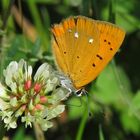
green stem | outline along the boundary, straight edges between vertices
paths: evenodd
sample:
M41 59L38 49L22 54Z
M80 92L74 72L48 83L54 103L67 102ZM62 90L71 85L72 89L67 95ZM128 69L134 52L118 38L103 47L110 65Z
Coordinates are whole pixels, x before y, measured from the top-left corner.
M36 140L45 140L45 138L44 133L40 127L37 123L34 123L34 129L36 137Z
M42 23L41 20L39 13L37 8L36 3L34 0L28 0L27 2L31 12L32 18L33 16L33 20L34 22L36 27L40 37L41 37L41 40L43 44L42 43L43 47L42 45L43 48L42 49L46 51L47 49L48 51L50 41L49 43L49 36L44 32L44 28Z
M11 9L15 1L16 0L10 0L8 7L8 8L3 11L4 12L3 23L1 29L4 30L5 30L7 23L9 17L11 13ZM5 11L6 11L6 12L5 13Z
M113 22L111 23L115 23L116 19L116 9L115 8L116 4L116 0L109 0L109 17L108 21Z
M81 140L82 138L83 133L87 120L88 116L88 112L89 113L87 109L85 109L85 113L84 111L83 116L81 120L79 128L77 133L76 140Z

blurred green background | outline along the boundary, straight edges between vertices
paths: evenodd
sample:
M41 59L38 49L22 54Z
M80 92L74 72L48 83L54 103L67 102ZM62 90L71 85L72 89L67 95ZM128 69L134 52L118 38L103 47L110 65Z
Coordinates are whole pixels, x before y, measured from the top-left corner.
M140 140L140 8L140 0L0 0L0 75L2 80L3 69L7 66L9 62L14 60L18 61L23 58L33 65L35 70L42 62L48 62L55 67L54 60L51 50L51 36L50 29L52 24L61 22L61 20L73 15L84 15L95 19L109 21L114 23L125 29L126 33L125 39L121 48L112 61L103 71L98 77L97 79L87 86L88 95L81 98L81 102L78 97L73 97L66 102L66 110L61 117L54 121L54 127L45 132L45 136L46 140ZM35 136L33 128L25 128L24 125L19 122L18 128L13 130L6 131L3 125L3 122L0 122L0 139L21 140L34 140ZM91 116L88 115L88 108L90 108Z

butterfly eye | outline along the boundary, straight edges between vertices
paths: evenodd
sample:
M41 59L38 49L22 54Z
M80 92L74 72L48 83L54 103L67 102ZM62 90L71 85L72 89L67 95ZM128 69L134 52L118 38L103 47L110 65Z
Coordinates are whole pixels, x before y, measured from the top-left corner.
M76 91L76 96L78 97L82 96L83 92L82 93L82 89Z

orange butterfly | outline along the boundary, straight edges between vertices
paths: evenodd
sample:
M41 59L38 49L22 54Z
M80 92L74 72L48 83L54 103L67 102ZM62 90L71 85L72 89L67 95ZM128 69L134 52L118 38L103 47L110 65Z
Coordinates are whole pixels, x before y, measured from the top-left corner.
M58 66L65 75L69 78L71 82L67 82L68 80L64 78L62 84L63 85L68 88L68 89L73 90L73 89L77 91L81 89L86 85L96 78L112 58L118 50L121 45L125 35L125 31L117 26L108 22L101 21L95 20L82 16L79 16L75 17L71 17L63 21L62 23L54 25L52 29L53 37L52 44L53 50Z

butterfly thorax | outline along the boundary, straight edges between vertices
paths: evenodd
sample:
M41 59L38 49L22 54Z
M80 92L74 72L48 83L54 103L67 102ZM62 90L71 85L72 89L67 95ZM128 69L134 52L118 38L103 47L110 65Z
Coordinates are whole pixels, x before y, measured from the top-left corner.
M66 76L59 74L58 77L59 77L61 86L68 90L68 91L70 95L73 94L77 96L81 96L82 94L86 93L85 89L84 88L80 88L78 89L73 85L73 81L67 76Z

